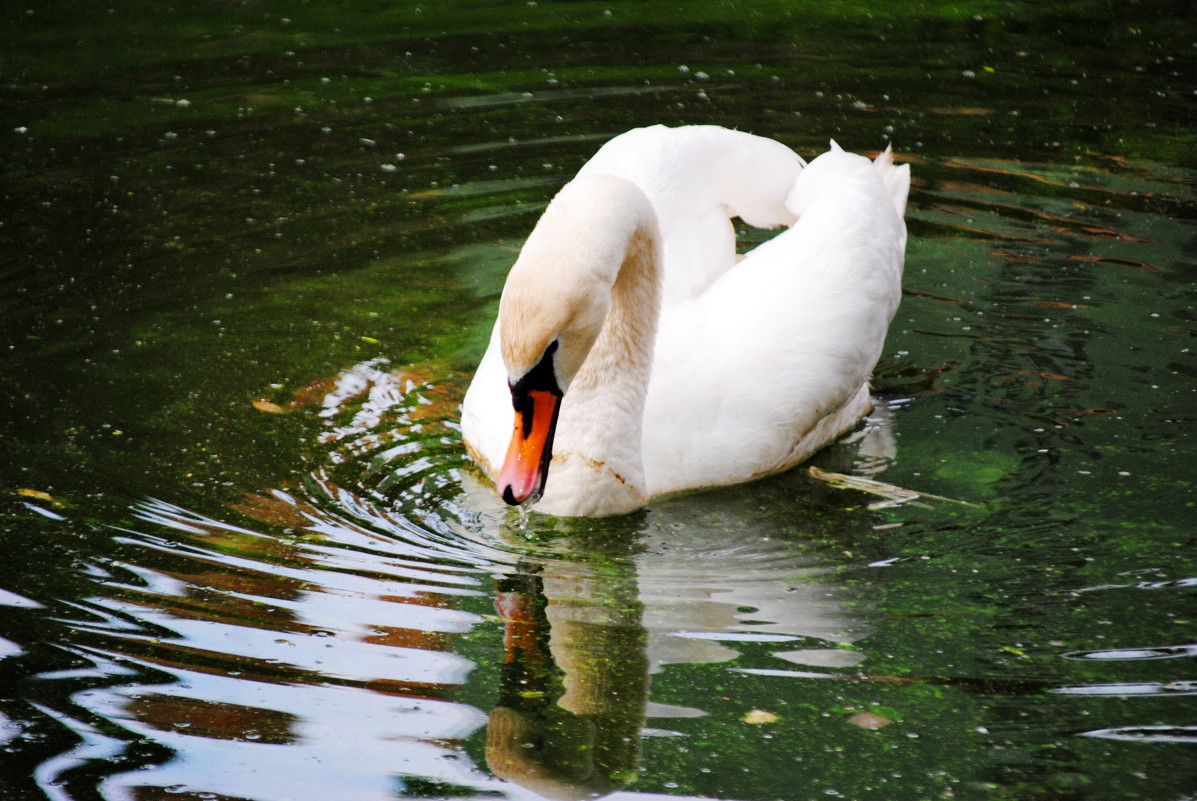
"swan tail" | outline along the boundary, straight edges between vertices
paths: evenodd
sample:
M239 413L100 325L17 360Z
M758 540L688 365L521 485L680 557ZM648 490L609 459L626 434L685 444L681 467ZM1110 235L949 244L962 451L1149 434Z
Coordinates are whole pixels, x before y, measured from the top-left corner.
M908 163L896 167L893 161L892 146L888 146L885 150L877 156L873 163L876 170L883 180L888 194L900 218L904 216L910 185L910 168Z

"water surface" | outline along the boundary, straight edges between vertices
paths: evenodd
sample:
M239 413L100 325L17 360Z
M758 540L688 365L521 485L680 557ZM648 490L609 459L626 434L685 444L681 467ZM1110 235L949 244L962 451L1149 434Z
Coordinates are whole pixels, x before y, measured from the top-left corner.
M1194 409L1197 402L1197 240L1192 117L1197 29L1180 8L1094 4L927 6L917 14L784 4L456 4L452 7L266 3L168 8L133 2L8 9L0 26L3 211L0 215L0 536L0 792L12 799L303 799L669 797L728 799L1185 799L1194 795ZM489 333L504 273L551 194L612 134L647 123L718 123L777 138L811 158L832 138L870 155L890 144L913 169L905 295L878 371L879 406L862 435L817 457L816 465L951 499L896 504L812 480L805 468L749 485L662 501L626 518L598 521L526 520L501 505L461 453L456 409Z

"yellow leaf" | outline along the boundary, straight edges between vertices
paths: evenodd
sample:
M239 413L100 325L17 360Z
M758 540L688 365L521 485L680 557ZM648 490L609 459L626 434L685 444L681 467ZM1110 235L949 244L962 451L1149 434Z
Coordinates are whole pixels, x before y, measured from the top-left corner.
M757 724L772 723L778 721L778 716L772 713L762 710L756 709L747 713L743 718L743 722L750 724Z

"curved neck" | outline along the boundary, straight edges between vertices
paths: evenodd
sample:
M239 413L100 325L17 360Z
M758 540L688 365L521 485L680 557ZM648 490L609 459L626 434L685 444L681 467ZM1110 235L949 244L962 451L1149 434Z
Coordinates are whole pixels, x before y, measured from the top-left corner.
M555 497L561 502L570 494L571 514L611 514L638 508L647 500L642 452L642 426L660 309L661 249L655 217L639 221L627 243L627 249L610 292L610 305L599 334L563 399L549 480L541 508L552 513ZM576 505L599 501L617 506L626 502L626 508L598 508L580 511Z

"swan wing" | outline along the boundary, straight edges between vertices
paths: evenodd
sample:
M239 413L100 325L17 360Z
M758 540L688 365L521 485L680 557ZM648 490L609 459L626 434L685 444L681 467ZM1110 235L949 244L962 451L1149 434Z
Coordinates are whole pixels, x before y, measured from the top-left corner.
M784 203L804 163L792 150L773 140L716 126L687 126L672 128L660 125L631 130L608 141L580 170L579 175L611 173L635 183L649 199L658 218L663 244L664 269L663 296L665 304L699 295L736 263L735 232L730 218L739 217L754 227L770 228L793 224L795 217Z
M719 277L703 295L667 309L662 316L645 414L643 441L646 476L650 494L737 482L782 470L804 459L850 427L869 409L867 381L882 349L887 327L898 306L906 230L891 192L901 188L902 174L890 180L868 159L835 149L815 160L801 173L786 203L799 218L793 226L749 253L745 259Z

